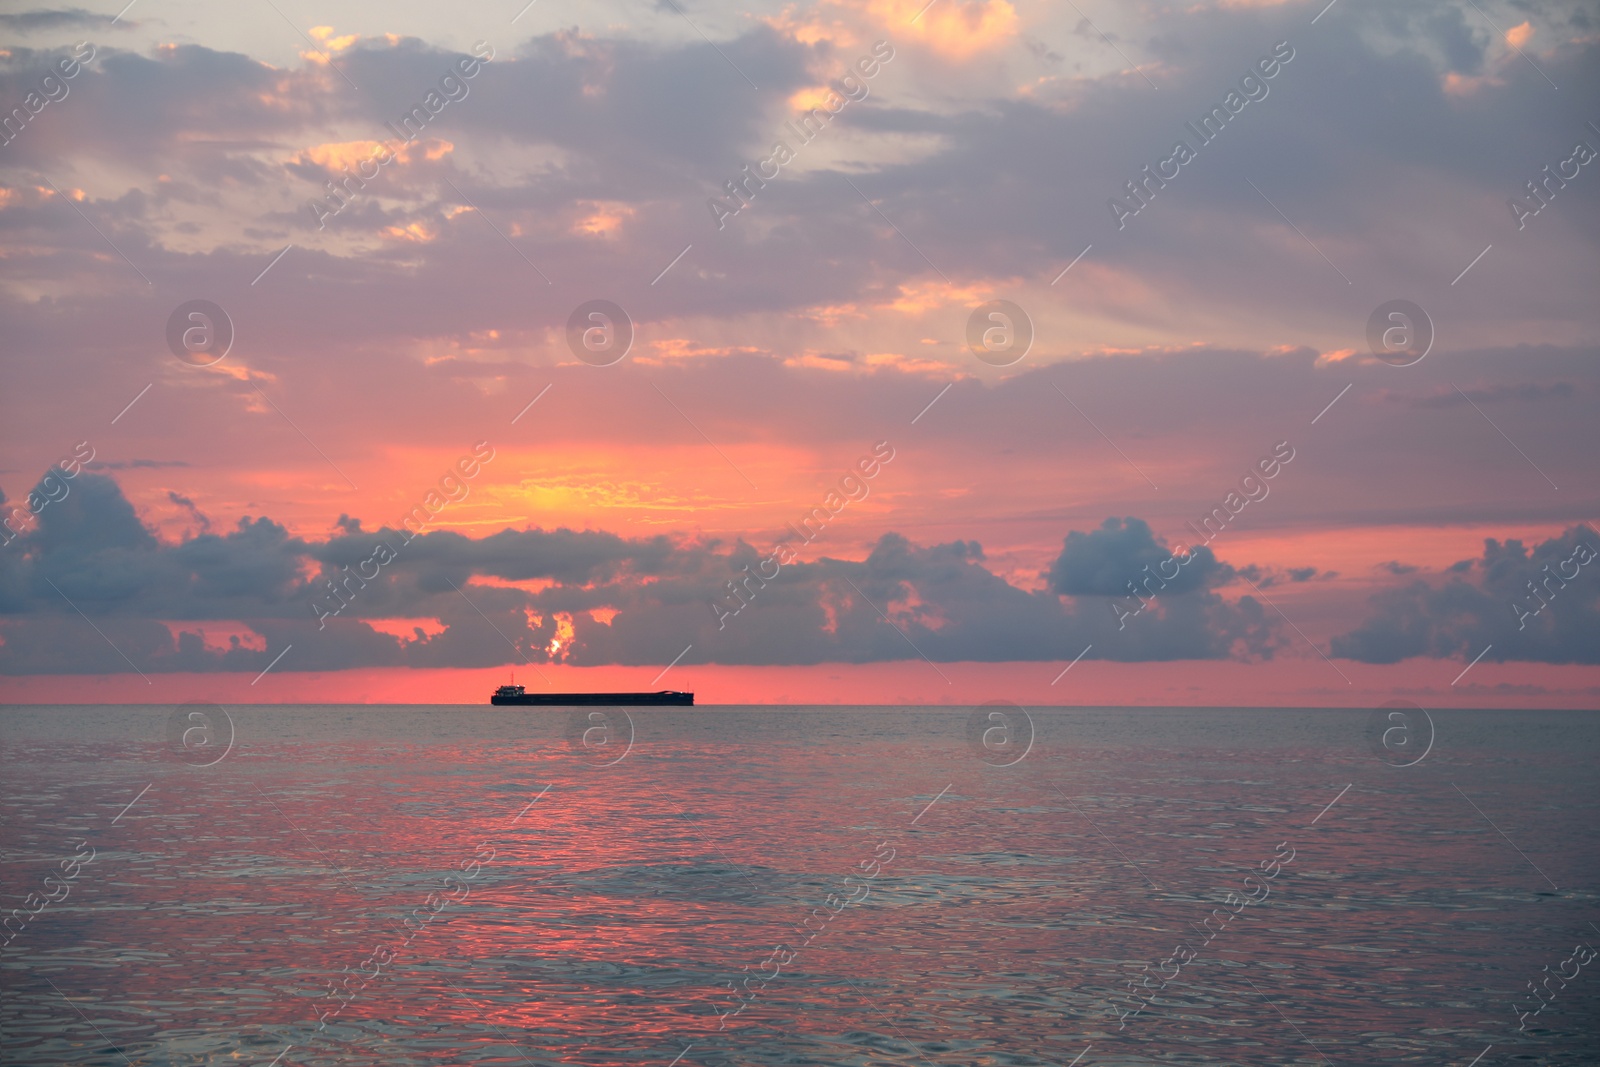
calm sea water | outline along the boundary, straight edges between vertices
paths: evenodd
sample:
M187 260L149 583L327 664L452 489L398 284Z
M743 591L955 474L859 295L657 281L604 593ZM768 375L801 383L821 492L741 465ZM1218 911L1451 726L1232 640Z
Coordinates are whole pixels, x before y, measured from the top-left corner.
M562 1064L1291 1065L1600 1064L1600 906L1600 807L1595 789L1600 717L1583 713L1445 711L1375 724L1367 710L1031 710L1032 737L1021 713L913 708L631 709L630 714L456 707L196 708L39 706L1 709L3 900L9 940L0 952L0 1057L6 1064Z

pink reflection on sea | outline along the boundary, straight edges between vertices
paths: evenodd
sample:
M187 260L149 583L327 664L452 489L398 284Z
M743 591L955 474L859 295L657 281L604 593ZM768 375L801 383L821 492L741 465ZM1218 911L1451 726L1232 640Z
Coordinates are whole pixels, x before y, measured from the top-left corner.
M1436 712L1438 744L1419 765L1397 769L1372 755L1363 712L1038 711L1035 747L1016 766L993 767L970 747L965 711L635 710L635 746L611 767L572 750L558 715L469 709L235 709L235 749L210 768L168 758L157 708L7 710L5 724L4 892L16 907L80 840L97 850L64 898L35 914L0 954L6 1063L584 1064L870 1063L1119 1064L1466 1063L1484 1049L1558 1065L1594 1063L1600 981L1574 977L1521 1034L1511 1003L1576 941L1596 942L1595 724L1574 713Z

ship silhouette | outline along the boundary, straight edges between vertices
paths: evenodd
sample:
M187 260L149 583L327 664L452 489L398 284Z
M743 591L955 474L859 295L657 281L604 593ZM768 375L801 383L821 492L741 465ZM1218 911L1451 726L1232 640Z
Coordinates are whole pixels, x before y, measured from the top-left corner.
M519 684L500 685L489 698L492 705L576 706L607 705L659 706L693 706L694 693L676 691L601 693L564 693L530 694Z

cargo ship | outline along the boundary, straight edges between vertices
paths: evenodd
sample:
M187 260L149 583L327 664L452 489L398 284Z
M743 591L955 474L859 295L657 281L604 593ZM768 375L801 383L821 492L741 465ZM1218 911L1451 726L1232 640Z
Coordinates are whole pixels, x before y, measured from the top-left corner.
M491 705L578 706L611 705L616 706L694 706L693 692L661 691L650 693L564 693L528 694L522 685L511 684L498 687L490 698Z

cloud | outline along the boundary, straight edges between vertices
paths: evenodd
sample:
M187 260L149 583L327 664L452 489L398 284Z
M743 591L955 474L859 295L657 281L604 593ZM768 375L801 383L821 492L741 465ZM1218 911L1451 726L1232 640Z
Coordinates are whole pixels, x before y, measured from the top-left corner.
M167 497L169 501L183 509L188 518L196 524L200 533L207 534L211 532L212 525L208 516L201 512L192 499L176 492L168 490Z
M77 27L103 28L107 23L103 14L76 8L59 10L39 10L15 13L0 14L0 25L15 32L28 33Z
M718 230L704 205L744 166L766 155L789 113L774 104L854 59L828 40L807 43L762 23L716 45L742 70L761 70L762 94L749 90L709 43L556 31L504 48L428 128L455 146L448 159L388 169L323 231L304 205L324 193L322 168L292 164L313 147L389 136L382 123L435 85L456 54L418 38L362 38L338 57L362 93L351 92L326 66L275 67L253 56L188 44L136 52L106 48L65 99L28 127L29 162L59 176L76 166L91 187L85 210L140 267L189 292L220 276L254 277L265 261L229 262L297 245L273 283L307 282L268 336L286 346L444 337L489 318L523 342L561 324L574 305L643 272L631 313L642 322L806 312L942 281L923 253L965 290L1007 279L1042 287L1092 241L1095 249L1071 274L1075 311L1051 314L1081 328L1040 334L1096 344L1188 340L1197 332L1346 351L1359 333L1359 315L1324 300L1325 263L1243 181L1247 175L1349 276L1389 269L1401 285L1452 272L1416 234L1476 225L1497 248L1478 270L1489 273L1518 239L1503 201L1549 161L1550 146L1587 134L1558 109L1525 110L1523 69L1464 108L1440 88L1443 71L1477 72L1490 41L1462 9L1434 3L1415 13L1350 9L1308 31L1295 7L1168 10L1126 33L1113 31L1162 82L1156 95L1108 49L1118 74L1036 75L1020 44L1003 44L1005 79L951 82L964 68L907 42L865 101L851 107L726 230ZM1582 313L1590 202L1569 195L1552 206L1570 221L1546 228L1538 262L1500 278L1496 306L1448 294L1453 337L1586 336L1591 325ZM1239 42L1289 38L1301 49L1271 91L1122 232L1111 222L1106 202L1196 119L1183 100L1214 100L1236 80ZM40 327L55 308L93 306L102 286L65 286L62 273L106 279L126 269L73 214L47 204L0 215L20 249L11 269L64 295L26 313ZM484 249L497 240L474 211L440 220L463 207L444 179L462 189L538 263L561 262L562 300L519 301L519 279ZM1547 13L1561 47L1539 62L1572 95L1595 94L1598 40L1559 28L1578 15ZM994 1L931 7L917 27L988 25L1011 6ZM19 97L53 56L19 49L0 68L0 92ZM584 225L596 200L615 205L624 221L601 238ZM827 347L881 352L868 319ZM695 250L659 287L647 282L692 241ZM425 247L384 236L439 226ZM1002 33L989 44L1058 29L1047 22ZM369 100L395 101L392 115L371 111ZM433 299L386 299L399 287ZM241 251L241 218L258 247Z
M1473 657L1488 647L1487 660L1590 664L1600 663L1600 569L1600 538L1586 526L1574 526L1561 535L1528 548L1518 539L1486 540L1481 557L1437 575L1375 594L1370 600L1371 616L1360 626L1331 640L1331 655L1372 663L1392 663L1414 656Z
M177 460L164 460L135 459L127 461L106 461L96 460L84 465L86 469L97 471L104 470L124 470L147 469L180 468L191 466L187 461Z
M919 44L956 59L968 59L979 53L995 51L997 46L1017 34L1019 21L1015 8L1006 0L951 0L931 9L926 0L871 0L867 8L875 18L895 32L907 34Z
M1466 407L1473 403L1481 405L1514 401L1528 401L1539 402L1570 399L1578 394L1578 387L1568 382L1541 383L1535 382L1501 383L1488 387L1461 390L1437 391L1423 395L1391 394L1385 399L1416 409Z
M704 661L745 664L861 663L926 657L936 662L1071 659L1093 642L1093 659L1142 660L1271 656L1279 644L1273 623L1249 596L1231 604L1205 588L1232 572L1202 549L1192 578L1134 626L1120 628L1104 594L1112 569L1161 552L1141 519L1108 520L1097 532L1069 534L1050 589L1024 590L987 569L981 545L967 540L919 547L895 532L881 535L863 561L820 558L790 563L769 581L744 586L749 600L735 615L711 607L759 558L751 546L566 530L504 530L479 540L440 530L413 537L389 528L368 531L348 516L325 542L297 539L268 518L244 518L227 534L204 532L173 545L144 527L112 478L87 472L75 479L69 497L43 510L38 528L17 538L0 559L0 673L121 671L105 653L120 649L145 671L260 670L287 643L297 652L282 670L326 670L368 666L482 666L522 662L584 665L665 663L693 642ZM223 622L240 622L266 640L220 648L205 635ZM437 619L443 629L406 638L372 624L419 618ZM396 553L388 567L362 567L381 543ZM78 612L92 619L114 648L86 631Z
M1153 568L1174 556L1171 550L1157 543L1145 521L1132 517L1123 519L1108 518L1099 529L1089 533L1071 532L1048 576L1051 590L1067 596L1128 597L1147 566ZM1234 568L1219 562L1210 549L1202 546L1193 550L1191 561L1179 569L1177 577L1166 581L1163 596L1176 596L1225 584L1235 576Z

